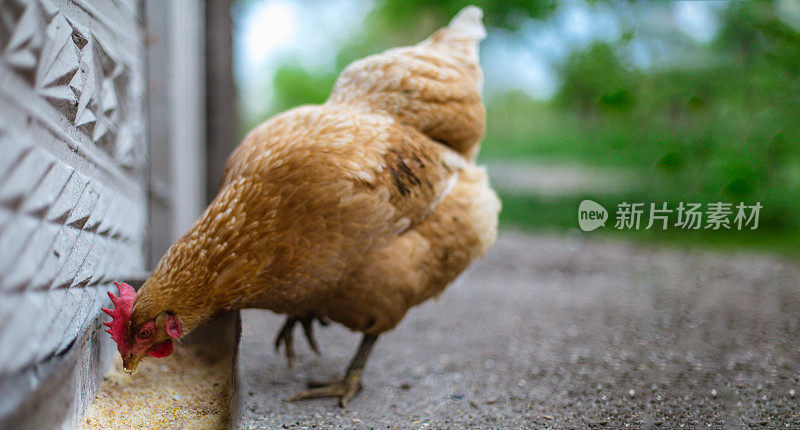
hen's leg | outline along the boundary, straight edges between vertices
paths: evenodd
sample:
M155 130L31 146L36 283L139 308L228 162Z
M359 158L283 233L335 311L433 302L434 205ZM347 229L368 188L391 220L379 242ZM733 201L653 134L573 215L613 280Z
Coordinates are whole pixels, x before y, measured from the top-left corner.
M286 321L276 337L274 343L275 351L278 352L282 343L283 343L288 366L290 368L292 367L294 358L293 337L293 330L295 325L298 320L296 317L287 317Z
M361 379L364 367L373 346L377 339L377 335L373 335L365 334L357 352L351 362L343 379L341 380L328 383L309 383L309 389L301 391L292 395L285 399L288 402L305 399L309 399L327 397L338 397L340 406L345 408L347 404L362 388Z
M316 317L310 316L300 320L305 335L307 340L310 347L316 354L320 354L317 343L314 337L313 328L313 322L315 318L318 321L320 325L325 327L329 324L328 320L323 317Z
M298 317L291 316L287 318L285 323L279 332L274 342L275 350L278 351L283 342L288 365L291 369L295 357L293 345L293 331L294 327L297 322L301 323L306 337L311 348L315 353L320 354L319 350L313 334L313 324L314 316ZM317 318L322 326L327 326L328 322L322 318Z

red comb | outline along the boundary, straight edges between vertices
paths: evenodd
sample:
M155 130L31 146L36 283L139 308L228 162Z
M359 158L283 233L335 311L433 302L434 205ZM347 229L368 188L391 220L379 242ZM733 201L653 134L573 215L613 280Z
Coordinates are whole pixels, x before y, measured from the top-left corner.
M114 305L114 309L110 309L102 308L102 311L112 317L112 321L102 323L108 327L105 331L110 334L113 340L117 343L120 354L124 356L131 348L126 335L126 326L132 315L134 306L136 293L133 287L125 283L114 282L119 291L119 296L115 296L109 290L108 295Z

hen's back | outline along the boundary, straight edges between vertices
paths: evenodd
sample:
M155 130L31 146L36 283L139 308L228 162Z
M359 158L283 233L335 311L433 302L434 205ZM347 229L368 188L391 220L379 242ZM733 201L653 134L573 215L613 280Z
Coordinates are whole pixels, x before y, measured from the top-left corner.
M356 61L346 68L339 77L327 104L345 104L373 112L385 112L401 122L418 130L430 138L448 146L471 160L475 158L485 127L485 111L481 101L482 75L478 62L478 42L487 35L481 22L482 12L478 7L468 7L458 14L447 27L442 28L417 45L394 49Z

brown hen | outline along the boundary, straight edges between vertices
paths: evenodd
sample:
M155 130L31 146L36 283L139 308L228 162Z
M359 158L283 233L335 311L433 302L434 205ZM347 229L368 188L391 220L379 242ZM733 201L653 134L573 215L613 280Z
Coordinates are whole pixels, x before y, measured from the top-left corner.
M132 312L117 312L111 331L116 327L125 368L133 372L143 355L162 356L171 352L171 343L222 312L244 308L264 308L289 316L275 344L284 343L291 361L291 332L296 322L301 322L314 349L311 320L331 320L364 333L363 341L343 380L302 391L287 400L335 395L343 406L361 387L360 378L368 353L380 334L397 326L409 308L441 293L471 262L485 253L494 242L500 204L483 171L474 162L485 127L485 114L481 99L482 74L478 62L478 42L485 36L480 9L468 6L450 24L415 46L395 49L357 61L343 71L325 105L298 107L275 117L254 129L229 158L219 193L189 232L171 247L138 293Z

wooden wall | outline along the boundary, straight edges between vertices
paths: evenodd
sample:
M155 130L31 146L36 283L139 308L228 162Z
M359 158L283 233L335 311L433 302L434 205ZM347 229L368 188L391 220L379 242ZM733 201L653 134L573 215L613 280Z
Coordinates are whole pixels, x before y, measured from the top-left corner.
M99 324L108 318L98 310L109 303L105 291L114 290L112 280L143 279L162 253L194 220L206 201L205 30L204 2L189 0L1 0L0 5L0 428L51 428L74 425L92 398L116 349Z

